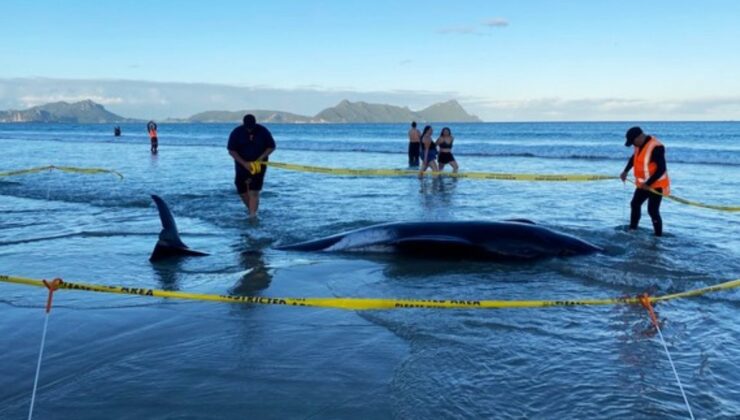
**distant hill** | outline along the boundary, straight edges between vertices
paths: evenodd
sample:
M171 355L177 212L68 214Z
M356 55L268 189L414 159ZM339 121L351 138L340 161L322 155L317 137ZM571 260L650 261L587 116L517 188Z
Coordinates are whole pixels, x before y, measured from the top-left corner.
M122 122L133 121L107 111L103 106L90 100L86 100L73 103L61 102L51 103L30 108L26 110L16 110L0 111L0 122L33 122L56 123L118 123Z
M285 112L260 110L252 111L210 111L193 115L183 121L190 122L241 122L243 116L248 113L253 113L259 122L274 123L397 123L415 120L419 122L481 122L478 117L468 114L457 101L453 100L433 105L420 111L413 111L406 107L401 107L383 104L375 104L363 102L351 102L343 99L338 105L323 110L313 117L299 115Z
M417 119L417 115L408 108L382 104L374 104L363 102L352 102L344 100L334 107L328 108L315 115L315 119L320 122L343 123L383 123L406 122Z
M467 113L461 105L455 100L451 100L449 101L432 105L418 112L420 117L419 119L426 122L481 122L481 120L476 116Z

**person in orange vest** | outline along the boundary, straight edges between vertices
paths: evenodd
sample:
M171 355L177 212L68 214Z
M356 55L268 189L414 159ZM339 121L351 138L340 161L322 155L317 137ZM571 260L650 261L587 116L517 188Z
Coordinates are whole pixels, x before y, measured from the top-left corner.
M157 153L158 145L157 128L157 124L153 121L150 121L147 125L147 127L148 133L150 137L151 147L151 151L152 155Z
M663 231L662 220L659 209L663 197L650 191L652 189L664 195L670 195L670 180L668 176L665 158L665 146L655 137L644 134L640 127L634 126L625 133L626 140L625 147L634 146L634 154L630 157L624 170L620 175L620 179L624 182L630 169L634 168L634 175L637 188L634 193L631 204L630 230L637 229L641 215L641 206L647 199L648 203L648 213L652 220L655 236L662 236Z

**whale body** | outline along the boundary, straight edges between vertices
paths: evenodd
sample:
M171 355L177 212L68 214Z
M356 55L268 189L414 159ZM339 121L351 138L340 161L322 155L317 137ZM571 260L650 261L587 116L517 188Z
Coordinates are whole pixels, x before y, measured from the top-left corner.
M541 226L527 220L509 220L496 222L468 221L391 223L375 225L310 241L276 247L280 250L336 252L394 252L432 258L465 258L503 260L526 260L547 257L560 257L603 252L602 248L571 235Z

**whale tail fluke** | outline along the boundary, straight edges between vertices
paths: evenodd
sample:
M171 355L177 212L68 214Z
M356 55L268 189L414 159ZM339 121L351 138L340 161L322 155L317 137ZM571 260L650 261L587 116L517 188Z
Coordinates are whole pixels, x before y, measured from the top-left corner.
M184 244L180 238L174 218L165 201L160 197L156 195L151 196L157 207L159 215L162 225L162 229L159 235L159 239L156 244L149 259L152 262L171 257L178 256L205 256L210 254L199 251L190 249L187 245Z

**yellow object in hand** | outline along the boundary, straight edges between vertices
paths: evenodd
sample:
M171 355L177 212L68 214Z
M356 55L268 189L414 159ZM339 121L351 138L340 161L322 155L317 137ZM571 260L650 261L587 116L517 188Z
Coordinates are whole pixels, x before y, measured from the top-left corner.
M252 175L255 175L260 173L262 168L261 169L261 164L258 162L250 162L249 166L249 170Z

